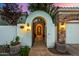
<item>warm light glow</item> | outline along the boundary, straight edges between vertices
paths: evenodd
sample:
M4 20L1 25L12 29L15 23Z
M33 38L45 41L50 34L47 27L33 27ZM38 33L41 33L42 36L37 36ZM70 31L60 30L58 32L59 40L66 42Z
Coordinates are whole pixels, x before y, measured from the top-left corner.
M27 24L23 24L21 25L25 27L24 28L20 30L23 32L27 32L31 31L31 25L27 26Z
M27 30L27 26L25 24L24 27L23 32L26 32Z
M36 29L36 36L38 37L42 37L43 35L43 28L42 24L37 24ZM38 31L40 31L41 29L41 33L42 34L38 35ZM39 30L38 27L41 27Z
M63 26L61 22L59 24L59 30L62 30L62 27L65 31L66 29L66 22L64 22Z
M27 32L31 31L31 25L25 27L27 27Z

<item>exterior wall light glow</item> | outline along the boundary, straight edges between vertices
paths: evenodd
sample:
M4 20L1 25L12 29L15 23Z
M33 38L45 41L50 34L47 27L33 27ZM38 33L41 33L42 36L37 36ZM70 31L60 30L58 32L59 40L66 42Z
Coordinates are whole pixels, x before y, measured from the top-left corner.
M59 30L63 29L66 30L66 22L61 23L60 21L59 26Z
M29 24L30 25L26 24L22 24L20 27L21 31L23 32L27 32L31 31L31 25Z
M27 32L31 31L31 25L28 25L27 23Z
M20 26L21 29L24 29L24 26Z

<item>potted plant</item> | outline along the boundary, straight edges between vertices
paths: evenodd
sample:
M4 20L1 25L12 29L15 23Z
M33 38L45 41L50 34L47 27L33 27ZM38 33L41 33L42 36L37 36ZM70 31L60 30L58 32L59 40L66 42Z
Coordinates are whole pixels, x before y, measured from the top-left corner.
M10 55L17 55L18 54L20 50L20 45L21 47L19 40L20 40L19 36L16 36L15 41L12 40L10 44Z

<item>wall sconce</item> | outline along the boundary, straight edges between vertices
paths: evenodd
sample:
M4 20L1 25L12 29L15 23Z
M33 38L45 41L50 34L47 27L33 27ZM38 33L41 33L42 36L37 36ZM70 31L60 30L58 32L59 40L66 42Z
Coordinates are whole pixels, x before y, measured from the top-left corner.
M20 29L22 32L26 32L26 26L27 25L23 24L21 26L20 24Z
M27 32L31 31L31 26L28 22L27 25Z
M24 29L24 26L22 25L21 24L20 29Z
M21 31L26 32L32 31L31 30L31 26L28 22L27 24L22 24L20 27Z
M66 30L66 22L59 22L59 30L63 30L62 29Z

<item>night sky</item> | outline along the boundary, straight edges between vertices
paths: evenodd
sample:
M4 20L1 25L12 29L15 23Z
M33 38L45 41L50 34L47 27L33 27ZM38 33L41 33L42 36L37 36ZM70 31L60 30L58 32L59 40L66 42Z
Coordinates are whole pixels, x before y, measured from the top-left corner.
M79 7L79 3L54 3L55 6L64 7ZM22 6L22 12L26 12L26 10L29 14L28 6L30 5L27 3L18 3L19 6L23 5ZM1 8L5 5L3 3L0 3L0 8Z

